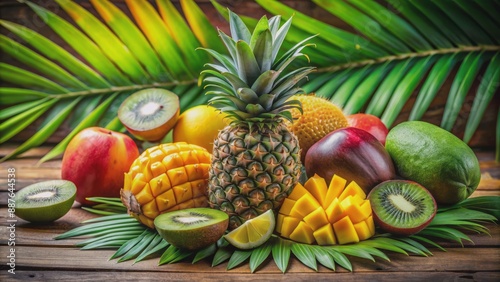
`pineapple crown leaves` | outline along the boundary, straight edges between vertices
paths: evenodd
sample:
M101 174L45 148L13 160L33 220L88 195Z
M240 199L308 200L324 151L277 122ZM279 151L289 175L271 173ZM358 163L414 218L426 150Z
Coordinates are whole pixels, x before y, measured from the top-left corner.
M248 28L239 16L229 10L230 37L219 29L219 35L228 51L228 56L207 48L200 48L212 56L216 62L206 64L207 69L203 70L199 77L199 83L209 90L205 94L214 96L209 100L210 104L227 113L236 123L243 122L253 123L283 118L291 121L292 117L288 111L295 108L301 111L301 104L297 101L287 101L292 95L304 93L297 84L315 69L311 67L302 67L289 71L288 69L297 58L304 57L309 61L308 56L302 53L303 48L314 45L305 43L315 36L308 37L295 45L278 57L282 44L291 25L292 17L280 26L281 16L275 16L269 19L265 15L260 19L252 32Z

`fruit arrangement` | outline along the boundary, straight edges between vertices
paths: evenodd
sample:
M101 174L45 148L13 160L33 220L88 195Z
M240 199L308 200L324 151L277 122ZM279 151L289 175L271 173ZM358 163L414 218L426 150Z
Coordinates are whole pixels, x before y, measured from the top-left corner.
M291 23L291 19L280 25L280 17L262 17L252 33L239 16L229 11L231 35L219 32L230 57L211 49L204 49L214 60L200 75L210 97L209 104L188 109L181 114L177 95L167 90L154 88L139 91L124 100L118 111L118 118L130 135L141 141L157 142L140 154L135 141L127 135L100 128L92 128L74 137L65 152L62 163L62 178L68 182L42 184L56 188L39 188L41 192L24 189L17 195L29 202L40 193L50 193L56 204L52 206L32 205L36 211L20 209L19 216L31 222L46 222L56 220L67 212L75 200L84 205L100 202L122 208L137 221L137 229L146 226L144 234L129 241L131 247L144 238L162 238L159 249L167 248L159 264L180 260L194 253L203 257L215 254L216 249L253 250L264 248L270 252L273 247L294 244L291 251L299 257L297 249L312 251L305 245L336 250L337 245L351 245L355 248L373 248L369 242L399 242L397 246L413 245L386 236L406 236L424 233L438 214L438 207L448 207L465 202L478 186L480 175L479 165L473 151L463 142L447 131L429 123L413 121L402 123L388 130L378 117L361 114L346 116L340 107L328 100L303 91L298 84L314 70L311 66L290 70L294 60L303 57L308 38L282 52L282 43ZM113 215L108 221L109 225L132 218ZM90 233L69 232L61 235L58 239ZM155 247L141 254L141 259L159 250ZM47 217L37 217L36 212L48 209ZM161 142L172 131L172 141ZM477 214L479 219L492 219L485 214ZM210 125L199 127L208 118ZM94 232L92 225L83 232ZM124 255L123 247L115 256ZM283 247L279 251L291 253Z

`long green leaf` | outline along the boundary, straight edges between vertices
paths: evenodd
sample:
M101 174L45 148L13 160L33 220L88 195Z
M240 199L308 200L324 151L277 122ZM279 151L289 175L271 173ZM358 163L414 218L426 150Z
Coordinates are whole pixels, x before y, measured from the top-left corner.
M371 58L382 56L388 54L384 50L367 40L361 37L337 28L305 15L275 0L256 0L262 7L272 13L281 15L286 19L290 18L293 14L293 25L299 28L307 31L311 34L315 34L321 31L319 36L331 44L339 47L343 50L347 50L346 56L360 57L355 54L361 54L366 57Z
M498 45L500 42L500 29L498 28L499 24L494 22L494 20L487 16L484 16L483 12L481 8L478 4L478 2L486 2L484 1L479 1L459 0L455 0L455 3L461 7L464 11L471 15L474 21L476 21L482 28L485 32L489 34L490 38L494 40Z
M195 1L191 0L180 0L181 6L187 21L191 29L202 46L222 53L226 51L224 45L218 36L218 32L208 19L204 12L196 5Z
M115 97L120 93L116 92L108 97L104 102L100 104L98 108L97 108L83 120L79 123L77 127L71 132L59 143L50 151L46 155L40 159L39 163L42 163L55 157L63 153L66 147L73 137L77 134L82 130L97 123L99 119L104 113L109 106L113 101Z
M152 77L154 81L161 81L170 80L165 67L147 40L145 36L133 22L118 8L109 1L101 0L91 0L93 5L104 21L128 48L130 51L144 67L146 70Z
M357 70L345 80L339 88L335 92L331 99L331 101L340 107L343 108L356 88L370 71L373 69L370 65L365 67Z
M422 51L432 49L432 47L428 41L411 25L389 9L385 9L382 5L374 1L352 0L348 0L353 4L376 21L395 36L400 38L406 45L417 51ZM369 22L364 24L369 25Z
M335 263L333 258L330 253L329 253L321 247L316 247L318 248L314 248L314 251L316 259L320 264L332 270L335 270Z
M52 81L46 78L34 73L18 67L8 64L4 63L0 63L0 73L2 73L1 80L10 82L10 83L25 87L31 87L37 89L44 89L44 91L52 93L65 93L69 91L67 89Z
M215 254L217 250L217 246L216 244L212 244L207 247L197 252L192 262L193 264L197 262Z
M447 14L450 19L474 42L480 44L493 44L493 42L483 29L479 26L475 20L471 18L467 12L463 10L452 1L448 2L442 1L434 1L435 4L440 7L443 12Z
M250 260L249 261L249 265L251 273L254 273L257 269L267 258L271 253L272 249L272 247L270 243L269 245L269 241L264 244L258 247L251 252Z
M149 76L131 52L127 46L123 44L111 30L88 11L74 2L69 0L55 0L85 33L97 44L105 55L136 83L143 83Z
M89 89L86 85L53 62L45 58L26 47L3 35L0 35L0 49L5 53L33 68L36 69L45 75L49 76L71 88L82 89Z
M317 267L316 258L311 247L307 245L303 244L293 244L291 248L292 253L293 253L298 260L308 267L316 271L317 271Z
M253 251L254 250L236 250L231 256L228 262L227 267L228 270L232 269L236 267L244 262L252 255Z
M432 22L427 19L424 13L420 12L416 7L412 5L410 1L386 0L393 5L392 6L408 20L424 37L428 39L428 41L438 48L452 48L453 44L448 40L440 30L439 26L435 26Z
M374 92L377 87L383 79L391 67L391 62L388 62L379 66L378 66L367 74L367 75L360 83L355 89L353 93L351 94L343 108L342 108L345 115L353 114L359 112L369 99Z
M22 103L20 103L0 110L0 120L4 120L14 116L18 114L20 114L37 106L50 99L48 98L43 98L38 100ZM3 96L1 96L3 100Z
M475 79L477 73L484 62L483 53L470 53L463 61L453 81L447 101L444 110L441 127L449 131L451 131L465 100L465 98Z
M468 143L479 125L482 118L485 113L486 109L490 103L496 92L498 96L497 90L500 85L500 53L496 53L490 62L484 74L478 87L466 125L463 138L464 142Z
M23 26L11 22L0 20L0 24L8 30L21 38L36 49L41 53L55 62L63 66L83 81L89 83L89 86L98 87L110 87L110 84L106 80L90 67L65 50L63 48L47 38L32 30Z
M10 159L16 156L25 152L30 149L40 145L48 139L59 127L66 119L67 117L72 111L76 105L80 102L83 97L79 97L73 100L72 102L59 112L46 124L27 140L20 145L16 147L16 149L5 156L0 160L0 162Z
M418 85L422 76L424 75L434 62L436 58L433 56L426 57L428 58L418 60L415 64L402 79L399 83L395 90L393 95L390 99L388 103L384 112L381 117L382 121L389 129L395 121L397 117L401 112L405 103L406 103Z
M137 23L146 36L166 67L168 68L174 79L181 79L194 76L187 68L185 63L182 58L181 52L169 32L158 13L149 2L141 1L133 1L127 0L126 3Z
M30 109L11 118L5 121L0 124L0 144L5 142L14 136L32 123L43 114L59 100L57 99L51 99L39 105Z
M189 69L193 70L195 73L199 73L203 69L203 64L209 60L207 55L201 52L197 52L196 48L200 47L201 45L181 15L174 6L170 0L158 0L157 3L159 11L165 24L169 30L171 35L183 53L186 62L189 66Z
M399 83L410 67L412 66L413 62L412 60L404 60L397 63L382 82L377 91L373 94L372 98L365 111L366 113L371 114L377 116L381 116L383 112L386 108L387 104Z
M397 54L410 52L410 48L400 40L388 32L384 28L379 25L381 24L353 7L342 1L313 0L313 2L319 5L356 29L374 42L378 44L378 46L391 52ZM371 28L367 28L368 25Z
M75 27L62 18L51 12L31 2L26 2L43 20L49 26L87 61L113 83L116 83L120 85L127 85L131 84L130 80L107 58L96 44Z
M438 9L433 2L429 1L416 1L412 0L411 3L425 15L429 21L433 22L435 26L440 27L446 27L446 33L443 34L452 42L456 45L472 45L470 40L442 10Z
M410 113L409 120L417 120L421 119L424 114L428 109L443 84L452 70L454 66L458 61L458 56L455 52L454 54L446 55L439 58L432 68L427 78L422 86Z
M280 270L284 273L286 272L289 262L291 251L291 245L289 241L282 239L278 237L274 238L274 237L270 239L276 243L273 244L272 251L272 255L275 263Z

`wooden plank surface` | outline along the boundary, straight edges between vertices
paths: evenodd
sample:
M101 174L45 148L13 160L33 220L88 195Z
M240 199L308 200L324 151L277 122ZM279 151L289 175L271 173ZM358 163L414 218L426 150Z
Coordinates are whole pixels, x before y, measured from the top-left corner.
M28 280L33 281L98 281L109 280L113 281L164 280L189 281L258 281L277 280L300 281L323 280L358 281L500 281L500 226L495 224L487 224L491 235L467 233L474 243L465 242L463 246L454 242L439 242L447 251L432 248L433 255L428 257L410 256L388 252L390 261L379 259L374 262L365 259L350 257L354 269L352 273L340 267L334 272L320 265L317 272L305 266L293 257L286 274L282 274L270 258L252 275L247 262L231 270L226 270L227 262L212 268L210 259L192 265L189 261L158 266L158 258L151 258L135 264L131 261L120 263L108 259L116 250L99 250L83 251L74 246L83 238L59 240L52 239L57 235L81 225L82 221L96 216L75 206L68 214L53 223L41 225L32 224L20 219L16 222L16 275L7 272L6 256L10 253L9 240L7 201L7 180L3 175L0 179L0 252L1 256L0 281ZM0 171L5 175L8 168L14 167L16 171L16 189L21 189L28 185L44 180L60 178L60 159L37 165L38 159L49 150L46 146L29 152L17 160L0 163ZM475 151L481 165L482 176L480 184L473 196L492 195L500 195L500 164L494 161L494 153L490 151ZM3 146L0 150L0 155L4 155L13 148Z

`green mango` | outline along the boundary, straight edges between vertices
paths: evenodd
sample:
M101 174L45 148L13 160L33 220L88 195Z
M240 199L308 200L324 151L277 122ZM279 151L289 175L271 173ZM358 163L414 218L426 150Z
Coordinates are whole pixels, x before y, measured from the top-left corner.
M435 125L421 121L408 121L399 124L390 130L386 142L386 149L393 160L398 175L402 177L419 183L429 190L439 205L452 205L464 200L470 196L476 189L480 181L481 175L478 159L472 149L465 143L453 134Z

